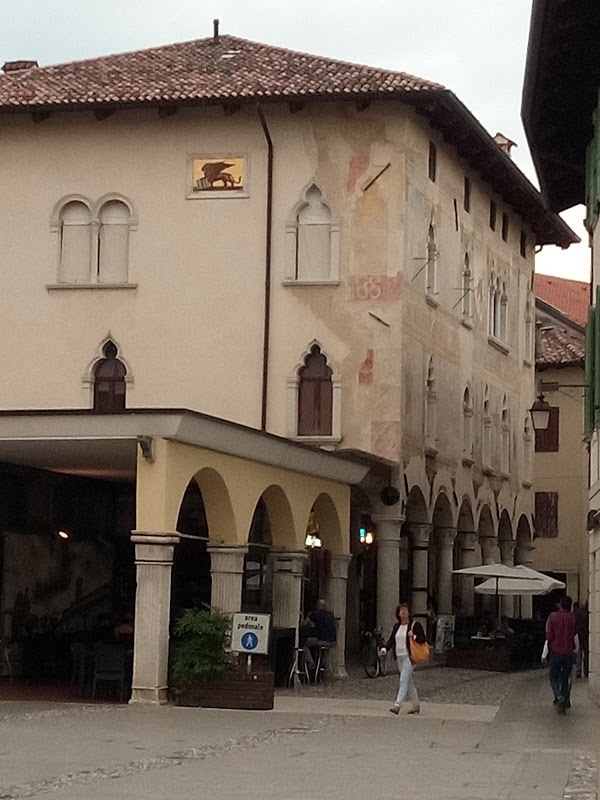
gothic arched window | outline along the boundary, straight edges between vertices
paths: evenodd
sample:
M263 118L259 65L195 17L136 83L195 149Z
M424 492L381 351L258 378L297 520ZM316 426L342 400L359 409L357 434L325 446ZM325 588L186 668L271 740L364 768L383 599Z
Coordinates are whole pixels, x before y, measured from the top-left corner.
M93 409L101 413L119 412L126 408L126 377L127 371L125 366L118 358L118 350L115 344L109 340L102 349L103 357L96 365L94 371L94 384Z
M321 351L319 345L314 344L311 349L298 373L298 411L297 432L298 436L332 436L333 402L333 392L332 369L328 366L326 357Z

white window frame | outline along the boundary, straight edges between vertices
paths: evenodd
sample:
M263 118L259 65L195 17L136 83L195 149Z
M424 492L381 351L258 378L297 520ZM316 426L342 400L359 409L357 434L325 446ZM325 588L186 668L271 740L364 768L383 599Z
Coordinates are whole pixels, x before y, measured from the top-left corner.
M482 410L482 469L489 472L492 468L492 418L489 392L489 388L486 386L484 392L484 398Z
M511 455L510 451L511 437L511 417L507 399L505 395L503 402L501 416L500 464L500 470L503 476L508 477L510 473L511 465Z
M469 252L465 252L463 262L461 292L461 310L462 322L471 328L473 314L472 301L472 272Z
M286 437L295 441L318 445L327 448L333 448L342 441L342 385L341 376L330 359L324 346L317 339L313 339L301 355L292 374L288 376L286 390L287 405L286 418ZM321 354L325 356L327 365L332 371L332 434L328 436L298 436L298 402L300 378L300 371L305 365L305 360L315 345L319 347Z
M304 286L339 285L340 227L334 218L331 206L328 202L325 194L321 188L316 182L312 181L304 189L301 196L302 198L295 206L285 228L285 264L284 285ZM322 202L329 210L331 214L329 225L330 252L329 277L322 280L308 279L310 280L298 279L297 274L298 237L299 229L298 216L303 207L308 203L307 195L314 186L320 193Z
M126 386L127 398L134 385L134 374L130 363L122 354L122 348L118 340L109 331L96 348L95 355L88 363L82 377L82 386L86 394L86 398L90 408L93 408L95 375L96 367L105 357L103 352L106 345L111 342L116 346L118 354L117 357L125 366L126 372L124 379Z

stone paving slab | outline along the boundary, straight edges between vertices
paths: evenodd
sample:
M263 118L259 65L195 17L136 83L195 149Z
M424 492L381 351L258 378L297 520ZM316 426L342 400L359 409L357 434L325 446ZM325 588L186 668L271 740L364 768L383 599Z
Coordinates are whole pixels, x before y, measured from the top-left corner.
M299 697L281 696L276 699L274 712L304 714L373 717L390 716L390 701L319 697ZM421 703L421 713L417 719L433 719L488 723L492 722L498 711L499 706ZM405 707L400 715L405 714L409 707Z

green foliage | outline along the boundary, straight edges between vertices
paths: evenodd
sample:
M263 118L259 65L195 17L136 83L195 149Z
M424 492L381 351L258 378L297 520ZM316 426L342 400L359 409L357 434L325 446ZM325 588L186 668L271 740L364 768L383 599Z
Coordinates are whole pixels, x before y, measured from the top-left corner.
M211 679L223 674L228 667L229 661L226 649L229 641L231 621L227 615L206 610L187 609L176 623L173 635L174 641L172 661L172 673L175 681L183 683L198 679Z

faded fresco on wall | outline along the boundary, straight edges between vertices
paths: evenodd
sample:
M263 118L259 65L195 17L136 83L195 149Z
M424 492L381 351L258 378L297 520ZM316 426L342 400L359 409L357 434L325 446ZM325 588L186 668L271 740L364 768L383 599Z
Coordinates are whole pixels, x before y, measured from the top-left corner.
M224 159L196 158L192 159L192 189L194 193L233 191L243 190L245 181L245 159L240 157L233 157Z
M4 532L1 539L3 547L0 606L2 621L0 636L16 641L21 641L30 635L56 629L64 631L86 629L98 623L98 615L110 613L113 551L111 544L102 540L65 541L48 536Z

